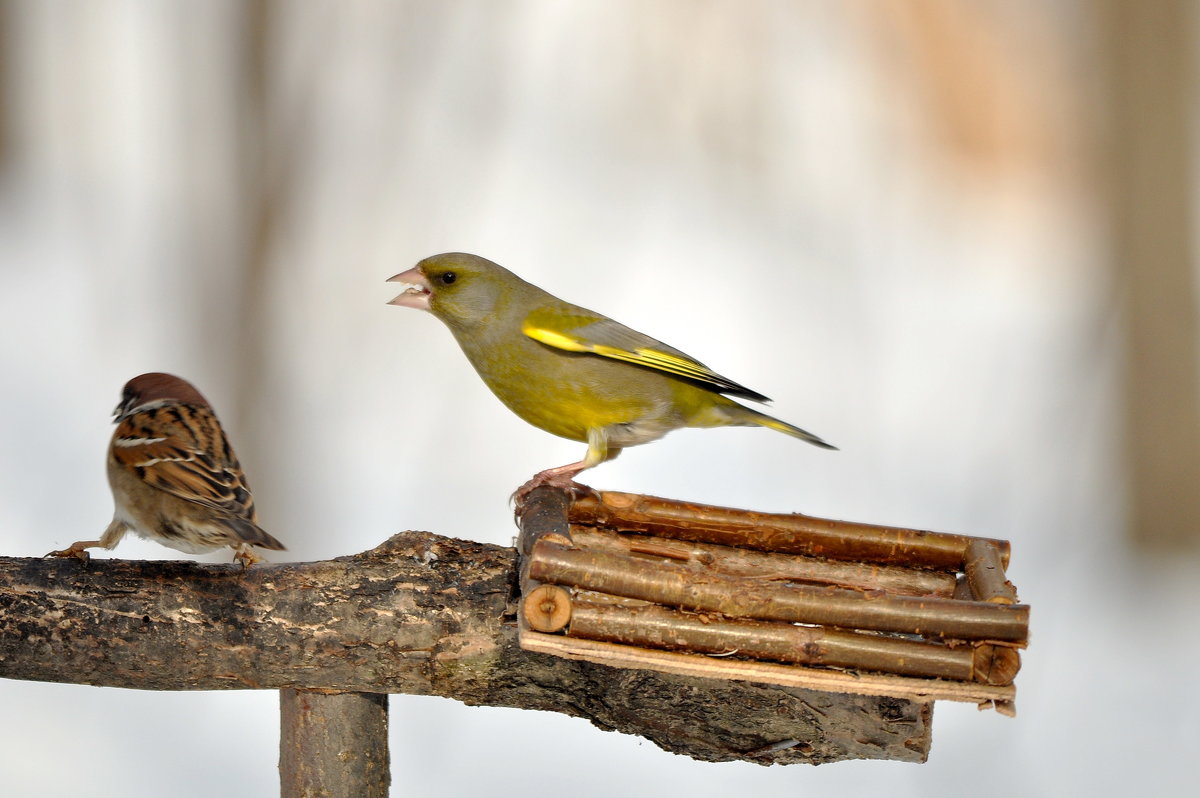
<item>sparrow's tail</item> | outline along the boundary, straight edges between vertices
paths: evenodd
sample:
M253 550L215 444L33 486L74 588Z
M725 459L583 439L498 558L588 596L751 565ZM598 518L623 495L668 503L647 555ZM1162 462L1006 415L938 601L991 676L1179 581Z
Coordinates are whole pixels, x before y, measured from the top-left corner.
M226 520L227 525L232 529L241 542L269 550L285 550L285 546L272 536L253 523L243 518L233 517Z

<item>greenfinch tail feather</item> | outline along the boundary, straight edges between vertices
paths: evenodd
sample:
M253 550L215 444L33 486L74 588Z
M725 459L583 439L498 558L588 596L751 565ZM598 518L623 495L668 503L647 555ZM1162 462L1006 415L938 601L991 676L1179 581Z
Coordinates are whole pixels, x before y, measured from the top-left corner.
M739 413L747 422L755 424L787 434L805 441L818 447L830 450L839 450L836 446L830 444L814 434L783 421L755 410L738 405L745 414Z

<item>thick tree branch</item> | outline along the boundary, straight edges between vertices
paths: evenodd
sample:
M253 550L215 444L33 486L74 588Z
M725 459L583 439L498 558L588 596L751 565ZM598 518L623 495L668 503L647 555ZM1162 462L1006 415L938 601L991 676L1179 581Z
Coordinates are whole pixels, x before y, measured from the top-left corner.
M407 531L366 553L323 562L240 567L175 561L75 560L0 558L0 677L160 690L287 688L440 695L468 703L555 711L589 719L600 728L644 736L667 750L710 761L745 759L762 763L825 762L851 758L884 758L923 762L929 748L931 704L881 697L857 696L615 668L523 651L517 643L514 595L516 560L512 549Z

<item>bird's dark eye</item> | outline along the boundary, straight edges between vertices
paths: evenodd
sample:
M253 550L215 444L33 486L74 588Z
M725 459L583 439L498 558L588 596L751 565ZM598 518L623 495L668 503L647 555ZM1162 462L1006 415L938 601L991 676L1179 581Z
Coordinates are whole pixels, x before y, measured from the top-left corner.
M457 273L450 271L440 275L438 279L445 285L452 285L457 279Z

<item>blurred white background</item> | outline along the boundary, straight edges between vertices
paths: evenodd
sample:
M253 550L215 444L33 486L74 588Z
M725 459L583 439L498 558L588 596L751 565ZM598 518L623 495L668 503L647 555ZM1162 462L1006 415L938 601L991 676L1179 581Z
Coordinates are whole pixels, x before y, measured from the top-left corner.
M1011 576L1034 615L1014 719L941 702L927 765L856 761L812 768L700 764L560 715L464 707L447 699L391 698L393 794L525 796L534 783L574 797L675 793L702 796L1154 795L1183 793L1200 740L1194 673L1200 584L1192 497L1144 501L1135 440L1181 453L1171 472L1195 486L1195 298L1189 248L1163 261L1124 256L1122 200L1122 137L1149 121L1123 112L1132 23L1115 12L1121 0L821 1L191 2L6 0L0 4L0 554L33 557L102 531L112 512L103 466L111 410L126 379L156 369L190 378L219 410L254 487L263 526L290 547L272 560L313 560L365 550L404 528L507 544L515 534L506 497L534 471L578 459L584 447L526 426L488 393L439 321L386 303L397 291L383 280L429 254L456 249L488 256L550 291L662 339L775 400L772 412L840 446L831 454L762 429L682 430L585 475L595 487L996 537L1013 541ZM0 778L5 796L263 796L277 792L278 701L276 692L167 694L0 680ZM1188 3L1129 3L1179 35L1146 51L1174 53L1184 84L1194 80ZM1156 286L1157 274L1175 275L1177 307L1157 309L1161 338L1138 338L1137 286ZM1139 398L1173 394L1182 413L1141 427ZM1138 372L1139 357L1179 351L1167 385ZM175 552L130 537L114 556L173 559ZM1157 150L1189 176L1191 139ZM1146 505L1169 521L1144 522Z

